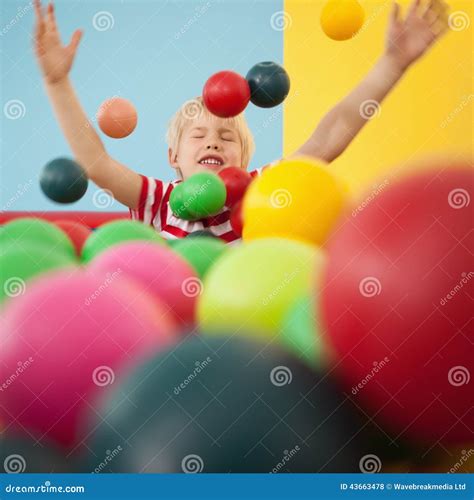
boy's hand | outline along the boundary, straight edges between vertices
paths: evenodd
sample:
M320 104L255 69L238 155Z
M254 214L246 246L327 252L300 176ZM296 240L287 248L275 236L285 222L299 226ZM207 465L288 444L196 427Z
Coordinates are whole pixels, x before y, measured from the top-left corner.
M397 65L397 69L404 70L424 54L447 29L447 13L448 5L442 0L427 0L422 4L422 0L413 0L405 19L400 19L400 8L399 4L395 2L389 25L387 42L386 47L386 54Z
M76 30L73 35L69 45L63 47L57 27L54 12L54 7L52 1L48 6L45 13L40 0L34 0L36 16L36 28L34 42L35 52L41 69L45 79L48 83L53 84L63 80L68 74L71 68L82 34L82 30Z

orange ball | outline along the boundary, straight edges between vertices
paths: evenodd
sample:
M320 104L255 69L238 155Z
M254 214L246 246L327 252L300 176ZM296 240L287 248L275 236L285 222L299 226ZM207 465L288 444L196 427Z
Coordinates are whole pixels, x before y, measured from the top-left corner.
M100 107L97 113L98 124L103 133L112 138L124 138L131 134L134 130L137 124L137 112L133 104L124 98L114 97L103 102Z

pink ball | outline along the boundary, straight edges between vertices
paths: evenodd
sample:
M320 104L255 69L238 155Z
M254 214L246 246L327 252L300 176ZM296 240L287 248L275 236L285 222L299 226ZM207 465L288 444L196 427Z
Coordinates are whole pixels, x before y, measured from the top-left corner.
M2 324L2 341L0 345L0 368L1 392L0 421L8 427L29 429L40 437L46 436L65 446L73 446L85 437L86 424L94 414L94 407L106 393L107 389L123 371L138 363L146 356L172 344L177 338L175 324L162 306L134 283L111 274L105 282L79 271L67 272L62 271L37 282L27 290L24 296L6 309Z
M195 311L197 299L201 288L197 274L187 261L165 246L140 242L131 242L112 247L98 256L88 267L89 272L97 273L102 277L109 273L120 271L120 275L128 279L132 278L143 288L158 299L169 308L177 323L183 330L193 325L195 321Z

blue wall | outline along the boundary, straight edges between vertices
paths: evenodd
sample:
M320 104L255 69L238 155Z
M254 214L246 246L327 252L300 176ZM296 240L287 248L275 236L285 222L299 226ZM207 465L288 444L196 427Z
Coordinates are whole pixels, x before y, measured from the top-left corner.
M283 32L271 27L271 16L283 8L283 0L204 0L200 1L128 0L57 0L56 13L63 40L68 42L74 29L83 28L85 32L71 76L78 95L89 117L93 117L102 101L113 94L129 98L138 109L139 123L135 132L124 140L113 140L101 135L111 156L139 172L168 180L174 178L167 161L167 148L164 137L168 120L183 102L201 93L204 82L214 72L224 69L232 69L244 75L254 63L264 60L282 62ZM28 0L0 0L1 97L0 210L98 210L91 200L98 188L91 183L85 197L73 205L59 205L48 200L41 192L38 183L38 174L48 161L59 156L71 156L70 150L56 122L42 85L40 74L33 55L31 39L34 21L34 11ZM249 105L246 115L255 136L257 150L250 165L252 169L278 158L282 151L282 109L265 110ZM97 24L102 31L93 26L93 17L100 11L109 12ZM107 206L107 210L124 210L118 202ZM11 100L21 101L16 107ZM20 117L12 119L17 110Z

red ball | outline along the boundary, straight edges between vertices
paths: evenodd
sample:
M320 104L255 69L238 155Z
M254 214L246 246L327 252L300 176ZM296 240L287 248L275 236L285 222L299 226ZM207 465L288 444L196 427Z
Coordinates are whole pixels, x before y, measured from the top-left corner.
M222 118L231 117L238 115L246 108L250 99L250 89L248 83L244 77L232 71L221 71L210 77L205 84L203 90L203 99L206 107L213 114Z
M364 406L398 437L429 442L460 443L472 439L472 383L468 382L474 371L472 314L474 293L471 250L474 246L474 237L471 200L474 194L474 178L472 168L457 164L408 177L378 194L367 205L356 206L335 231L327 247L329 260L322 288L322 314L328 330L328 339L340 359L336 370L357 403Z
M83 224L74 221L66 220L55 221L55 223L59 228L63 230L71 240L75 248L77 256L81 255L82 248L85 242L91 233L91 230Z
M241 168L237 167L228 167L219 172L218 174L224 182L226 189L226 199L225 206L231 207L241 200L248 186L252 180L250 174Z
M232 229L236 235L241 236L242 234L243 227L242 206L242 202L240 201L231 209L230 218L230 222Z

